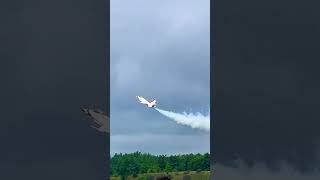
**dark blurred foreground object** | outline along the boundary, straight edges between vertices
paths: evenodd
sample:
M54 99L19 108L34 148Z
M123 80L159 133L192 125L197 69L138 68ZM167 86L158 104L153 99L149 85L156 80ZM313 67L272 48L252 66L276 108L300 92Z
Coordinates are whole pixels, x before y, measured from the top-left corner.
M172 179L168 176L159 176L161 177L157 177L156 180L170 180Z
M105 133L109 133L110 131L110 122L109 118L103 111L91 109L81 108L81 110L91 118L94 122L96 126L90 126L96 129L97 131Z

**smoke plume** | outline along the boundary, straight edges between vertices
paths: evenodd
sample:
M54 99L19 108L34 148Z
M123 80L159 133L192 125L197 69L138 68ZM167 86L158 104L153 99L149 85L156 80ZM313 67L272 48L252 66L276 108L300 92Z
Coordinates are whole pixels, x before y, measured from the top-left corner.
M181 113L177 113L160 109L159 108L155 108L158 112L167 117L175 121L176 123L189 126L193 128L199 128L208 131L210 131L210 109L207 115L204 115L199 112L195 113L187 113L185 112Z

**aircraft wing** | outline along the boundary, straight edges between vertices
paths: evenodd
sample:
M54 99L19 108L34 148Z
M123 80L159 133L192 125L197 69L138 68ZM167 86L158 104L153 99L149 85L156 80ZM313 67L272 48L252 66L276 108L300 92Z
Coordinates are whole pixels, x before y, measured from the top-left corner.
M139 99L140 103L145 104L149 104L149 102L147 100L140 96L135 96Z

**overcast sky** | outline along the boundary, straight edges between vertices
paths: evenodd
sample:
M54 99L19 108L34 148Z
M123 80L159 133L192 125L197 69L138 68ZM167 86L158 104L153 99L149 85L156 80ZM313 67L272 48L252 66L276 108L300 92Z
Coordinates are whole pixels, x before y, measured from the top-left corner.
M148 99L157 99L159 108L179 112L197 112L208 113L210 101L210 56L210 13L209 0L196 1L192 0L178 1L158 1L138 0L134 1L126 0L111 0L111 60L110 65L111 85L111 154L118 152L129 152L140 151L155 154L202 153L210 151L210 133L202 130L194 129L177 124L154 110L146 108L137 102L136 95L143 96Z

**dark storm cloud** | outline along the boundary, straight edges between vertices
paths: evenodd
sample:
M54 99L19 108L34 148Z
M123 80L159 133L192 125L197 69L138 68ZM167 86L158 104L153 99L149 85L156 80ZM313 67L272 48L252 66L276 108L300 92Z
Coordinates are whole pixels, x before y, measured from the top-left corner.
M1 103L0 112L1 116L0 137L1 144L0 153L0 164L1 170L0 179L105 179L107 175L105 154L108 154L107 137L97 133L92 129L84 114L80 111L80 107L89 104L108 112L108 61L106 52L107 38L105 10L105 2L69 1L32 1L22 2L1 5L1 13L5 13L1 18L6 18L1 29L1 64L0 69Z
M166 0L161 2L144 0L133 1L127 0L111 1L111 111L111 146L112 152L124 152L140 150L152 153L169 153L163 147L172 147L170 153L175 153L188 151L201 152L209 151L209 134L180 125L154 111L147 109L139 104L135 96L140 95L148 99L153 98L157 99L160 108L179 112L188 111L199 111L207 113L209 108L210 91L209 84L209 36L209 1L196 1L188 0L183 2ZM169 136L177 141L181 141L182 146L175 145L166 140ZM145 146L140 145L144 140ZM127 139L124 143L123 139Z
M320 85L316 77L320 75L318 70L319 64L318 44L320 37L316 30L319 26L318 20L320 16L315 4L302 4L296 1L290 1L290 5L277 1L236 1L230 0L228 1L217 1L214 11L216 32L214 36L215 44L214 65L212 70L214 77L214 120L212 124L213 138L213 151L215 162L227 165L233 162L238 156L250 167L259 162L265 163L266 167L274 169L278 160L283 160L294 169L307 170L320 165L316 157L320 134L318 123L320 117L318 112L320 99L319 91ZM218 166L216 172L220 171Z

